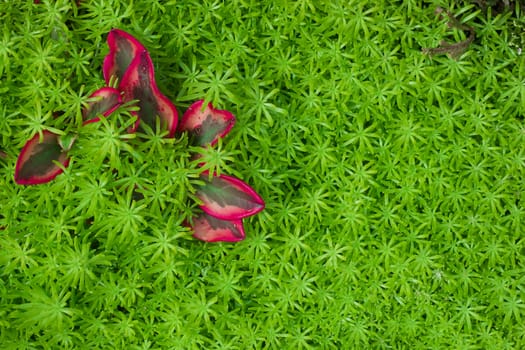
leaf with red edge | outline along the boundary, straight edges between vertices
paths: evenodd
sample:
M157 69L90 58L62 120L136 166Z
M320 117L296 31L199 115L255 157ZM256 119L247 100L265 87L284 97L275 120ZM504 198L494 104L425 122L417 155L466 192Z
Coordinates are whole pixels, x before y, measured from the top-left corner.
M242 221L240 220L222 220L209 215L205 213L201 213L198 217L194 219L192 229L194 233L192 237L208 242L237 242L242 240L245 238L245 234Z
M133 100L138 100L139 111L134 113L137 115L141 123L146 123L152 130L156 130L156 116L160 118L162 128L168 131L168 137L174 136L178 121L178 113L175 107L171 101L159 91L155 81L153 65L150 57L147 51L143 51L132 63L129 67L118 88L123 92L123 101L126 102Z
M108 87L103 87L90 95L89 100L88 106L82 111L83 121L84 119L84 125L89 123L96 122L100 120L99 115L109 116L112 112L122 104L122 100L120 91L114 88Z
M200 207L206 213L217 218L225 220L236 220L256 214L263 209L265 205L263 199L248 185L241 180L233 177L224 175L214 176L210 180L208 177L208 172L203 172L199 178L205 183L197 188L196 195L203 203Z
M204 100L199 100L190 106L184 114L179 127L179 131L188 131L190 135L190 139L195 145L204 146L208 144L213 145L219 140L217 139L224 137L231 129L235 123L235 117L228 111L214 109L211 103L210 103L203 109Z
M70 162L66 152L63 151L59 143L60 136L49 131L43 131L42 140L39 134L37 134L25 144L17 160L15 171L15 183L22 185L34 185L49 182L62 172L62 168L53 162L56 161L60 163L66 168Z
M107 42L110 50L108 55L104 58L103 65L103 73L105 81L109 85L111 77L113 76L117 77L120 82L132 62L138 55L146 50L144 46L135 38L127 32L117 29L112 29L108 35Z

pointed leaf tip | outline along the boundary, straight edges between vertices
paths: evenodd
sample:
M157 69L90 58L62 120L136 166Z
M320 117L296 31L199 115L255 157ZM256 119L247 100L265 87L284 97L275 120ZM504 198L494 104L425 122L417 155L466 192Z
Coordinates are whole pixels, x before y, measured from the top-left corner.
M226 136L235 124L235 117L228 111L214 109L211 103L210 103L203 109L204 100L199 100L190 106L183 116L179 130L182 132L186 131L190 133L190 138L194 143L195 145L204 146L208 144L213 145L217 142L219 138Z
M116 76L120 82L126 71L136 57L142 52L146 50L145 48L138 40L128 33L119 29L113 29L108 33L107 43L109 47L109 54L104 58L103 67L103 73L105 81L108 86L112 76Z
M59 135L53 133L49 131L43 131L42 141L38 133L26 143L18 157L15 169L15 183L22 185L33 185L45 183L51 181L62 172L62 169L53 162L56 161L67 167L69 163L69 159L66 152L63 151L59 142Z
M178 113L175 107L171 101L159 91L155 81L153 64L147 51L143 51L139 55L132 63L129 67L118 88L124 93L123 97L124 103L133 100L138 100L139 112L133 112L137 115L141 123L145 123L154 130L156 129L156 116L160 118L162 128L168 131L168 137L174 136L178 121Z
M206 213L214 217L225 220L238 220L255 214L264 209L265 204L262 198L248 185L241 180L230 176L222 175L212 177L210 181L208 177L209 172L203 172L199 178L204 181L204 185L198 187L196 195L203 203L200 207Z
M120 91L114 88L108 87L104 87L94 92L94 93L89 96L88 100L88 104L86 108L82 111L83 121L84 119L84 125L89 123L96 122L100 120L99 115L109 116L116 109L122 104L122 99Z
M208 242L237 242L242 240L245 238L245 234L242 221L240 220L222 220L211 216L205 213L201 213L198 217L194 219L192 229L194 233L192 237Z

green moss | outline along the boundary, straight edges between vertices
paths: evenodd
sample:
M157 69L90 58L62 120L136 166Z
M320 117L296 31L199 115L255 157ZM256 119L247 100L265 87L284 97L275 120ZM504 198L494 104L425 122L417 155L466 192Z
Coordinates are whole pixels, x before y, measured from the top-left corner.
M365 349L412 348L451 349L519 349L525 347L524 255L525 90L524 83L525 56L517 53L523 41L511 33L524 22L521 13L485 13L470 5L459 7L448 2L386 1L162 1L43 1L38 6L29 1L0 2L0 120L0 174L0 343L4 349ZM107 32L116 26L136 36L151 52L159 88L182 111L201 97L234 114L238 122L229 135L214 148L200 151L210 170L239 177L255 189L267 203L264 211L244 221L247 239L235 244L207 244L194 240L184 224L194 211L199 159L194 160L185 135L167 140L147 127L138 136L126 133L133 120L126 105L109 118L82 128L71 154L71 165L50 184L17 187L13 179L16 157L27 139L41 130L76 131L82 123L82 104L103 82L101 70ZM474 30L477 37L457 60L444 56L425 57L420 49L464 41L468 33L449 27L433 13L438 4Z

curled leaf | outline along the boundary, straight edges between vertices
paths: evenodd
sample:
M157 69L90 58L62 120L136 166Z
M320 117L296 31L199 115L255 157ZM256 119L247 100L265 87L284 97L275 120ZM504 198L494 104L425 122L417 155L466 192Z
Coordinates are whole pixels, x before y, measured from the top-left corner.
M111 77L115 76L120 82L131 63L141 53L147 49L134 37L124 31L117 29L112 29L108 35L107 42L110 50L108 55L104 58L103 67L103 73L105 81L109 85Z
M214 109L211 103L210 103L203 109L204 100L199 100L190 106L183 116L179 129L181 132L186 131L188 132L193 143L196 145L204 146L208 144L213 145L217 142L218 138L224 137L231 129L235 123L235 117L228 111Z
M206 213L214 217L225 220L236 220L256 214L263 209L265 205L263 199L248 185L241 180L233 177L224 175L214 176L209 180L207 171L200 175L200 178L205 184L198 187L196 195L203 203L200 207Z
M208 242L235 242L243 240L245 238L245 234L242 221L240 220L222 220L211 216L205 213L201 213L198 217L194 219L192 229L194 233L192 237Z
M146 123L152 130L156 130L156 117L160 117L161 128L168 131L168 137L173 137L178 123L178 113L175 107L171 101L159 91L155 81L153 65L150 57L147 51L142 51L129 67L118 88L123 92L123 101L126 102L133 100L138 100L139 112L132 112L139 117L140 123Z
M53 133L49 131L43 131L42 139L38 133L26 143L18 157L15 169L15 183L22 185L32 185L45 183L51 181L62 172L62 168L55 164L55 161L60 163L66 168L70 162L66 152L61 147L59 141L59 135Z

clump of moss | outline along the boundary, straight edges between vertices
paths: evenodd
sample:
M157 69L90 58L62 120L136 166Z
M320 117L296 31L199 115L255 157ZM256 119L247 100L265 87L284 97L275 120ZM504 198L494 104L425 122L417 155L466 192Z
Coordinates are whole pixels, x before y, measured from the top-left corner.
M510 31L510 35L509 46L516 48L518 54L522 54L522 50L525 46L525 22L522 20L515 19L509 23Z

